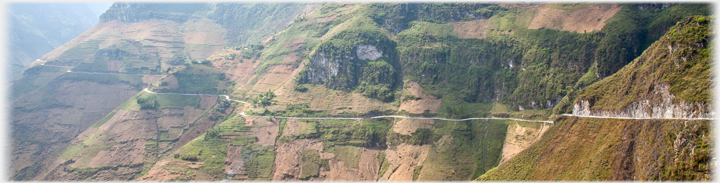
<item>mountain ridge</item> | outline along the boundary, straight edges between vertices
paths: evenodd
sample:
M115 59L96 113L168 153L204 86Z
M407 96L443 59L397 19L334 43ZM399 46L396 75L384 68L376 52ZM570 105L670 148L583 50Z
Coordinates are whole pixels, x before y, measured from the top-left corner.
M477 178L493 178L504 167L538 155L538 147L554 143L548 136L562 136L584 142L604 136L614 139L626 135L639 138L659 130L662 137L681 139L678 154L697 147L706 149L706 123L702 121L683 128L670 121L648 126L653 120L645 121L639 126L627 120L583 118L556 116L570 111L594 89L603 89L602 82L625 70L620 68L645 52L643 44L666 39L657 32L676 32L670 26L687 16L708 14L708 4L564 4L388 3L325 3L321 4L245 3L172 4L117 3L103 16L105 21L69 43L48 54L14 82L13 143L24 148L13 150L13 180L20 180L310 180L345 180L362 181L385 180L473 180ZM528 27L541 12L549 13L595 12L609 16L590 31L563 31L563 27L547 24L545 28ZM100 87L128 89L110 103L103 98L111 93L103 90L100 98L76 91L91 91ZM32 133L32 129L45 130L47 134L62 133L51 146L42 142L48 137ZM618 172L616 177L578 176L560 176L566 179L624 179L628 173ZM635 141L618 141L604 143L624 153ZM670 85L667 90L681 100L698 96L692 93L686 95L672 93L687 86ZM591 131L585 135L563 133L568 126ZM675 163L676 173L702 177ZM680 138L668 133L685 128L694 132ZM598 172L604 176L609 172L596 166L583 169L586 173ZM353 117L378 115L411 117L359 119ZM675 47L677 52L696 54L695 47ZM604 134L597 131L621 128L623 133ZM91 112L84 109L102 104L102 111ZM702 29L688 30L677 35L692 35ZM567 148L574 153L589 147ZM665 146L671 143L658 139L656 144ZM555 119L556 124L536 123ZM578 167L572 163L557 168ZM630 165L619 160L617 167ZM439 120L446 119L469 119L461 121ZM550 16L550 21L564 16ZM618 154L617 159L631 157ZM277 14L283 8L291 10ZM46 123L36 123L41 117Z

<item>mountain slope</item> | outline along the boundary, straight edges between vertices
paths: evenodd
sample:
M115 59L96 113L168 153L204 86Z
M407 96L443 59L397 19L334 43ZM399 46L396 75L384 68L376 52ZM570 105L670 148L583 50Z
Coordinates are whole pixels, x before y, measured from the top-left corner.
M658 41L653 44L645 53L613 75L583 89L580 93L573 107L573 114L580 115L590 115L628 117L679 118L714 118L714 112L710 103L711 99L712 88L710 63L712 46L710 43L711 35L710 19L698 16L680 22Z
M87 5L83 3L77 3L73 4L69 3L44 4L36 3L11 3L9 7L10 18L8 22L11 29L9 29L9 36L11 56L9 78L18 73L36 59L40 57L74 38L93 26L98 23L98 19Z
M578 117L561 117L540 141L498 167L482 176L477 180L710 180L710 159L712 148L711 120L657 119L598 119ZM703 16L695 16L679 22L639 57L616 73L588 87L581 91L574 112L577 116L587 115L587 100L592 100L595 108L608 110L589 114L611 117L643 117L664 118L713 117L711 112L703 112L711 103L708 89L712 87L709 65L711 34L711 20ZM703 105L681 108L679 112L653 106L650 110L640 107L634 108L622 106L643 102L676 109L673 104L688 102ZM580 111L578 105L585 105ZM672 94L678 97L665 97Z
M129 138L101 139L91 145L133 142L132 144L156 144L142 161L111 161L98 164L77 163L62 164L66 162L91 159L99 152L117 147L110 145L90 149L88 144L77 145L83 141L79 135L85 132L108 135L111 131L97 130L92 124L123 114L118 121L151 121L160 120L165 116L181 116L189 111L164 112L159 107L156 116L141 116L127 114L132 112L118 112L119 108L128 111L121 104L137 100L134 96L145 87L161 78L162 73L173 73L196 72L185 68L184 63L190 64L204 59L225 46L237 46L226 42L237 42L225 36L226 30L214 20L206 18L209 11L202 7L188 10L182 7L194 7L186 5L178 5L159 10L167 16L125 22L110 18L101 18L102 22L69 42L48 53L13 81L12 97L13 101L12 118L13 129L12 142L14 147L11 174L14 180L76 180L81 179L114 180L120 177L126 180L136 176L138 163L150 165L155 161L151 156L158 156L172 148L176 142L186 142L208 129L212 122L200 123L206 126L190 134L187 126L200 117L196 116L184 120L180 133L189 136L180 141L177 129L160 128L145 135L157 137L169 133L173 134L172 138L159 142L159 138L139 139ZM300 10L274 16L273 22L261 21L246 29L263 28L280 23L290 22ZM116 176L107 176L102 172L95 177L99 167L116 166L123 165L133 170ZM208 85L219 85L216 93L223 92L229 83L221 84L223 74L212 74L210 79L216 82ZM123 11L127 4L117 3L103 16L111 16ZM264 8L291 7L302 10L305 5L291 4L276 5ZM180 82L199 82L206 78L196 79L188 75ZM237 19L254 19L240 16L225 21L230 22ZM61 172L66 165L70 167L67 172ZM175 102L184 98L169 98ZM271 12L252 15L263 16ZM247 41L260 41L256 38ZM205 106L204 112L211 107ZM194 14L206 16L190 16Z
M690 121L682 120L636 120L598 119L571 117L561 117L552 128L547 131L540 140L514 157L476 179L482 181L513 180L577 181L606 180L618 181L637 180L662 180L666 181L689 180L711 180L710 166L713 136L710 132L711 121L703 120Z
M30 147L41 146L44 136L22 129L27 126L53 133L64 132L51 149L18 147L23 151L14 151L14 180L347 180L365 181L382 180L473 180L520 151L554 127L545 124L552 112L568 111L581 89L612 73L638 55L670 26L666 22L697 14L707 14L708 5L701 4L661 5L631 4L550 4L400 3L390 4L350 3L298 4L266 3L236 4L232 3L184 4L117 3L101 17L102 22L77 38L48 54L14 82L14 143ZM72 98L102 106L101 111L79 124L70 120L43 126L30 119L51 110L82 109L53 99ZM70 88L56 85L61 79L82 77L93 84L78 84L79 91L130 85L129 91L111 102L102 99L63 91L37 99L37 92L51 93ZM523 118L531 121L516 121L503 119L451 121L442 118L492 117ZM380 115L439 117L422 119L403 117L359 118ZM69 119L77 113L60 113L47 119ZM582 21L579 28L570 26L564 21ZM553 14L547 19L534 19L535 14ZM604 15L600 22L586 17ZM566 18L563 13L587 16Z

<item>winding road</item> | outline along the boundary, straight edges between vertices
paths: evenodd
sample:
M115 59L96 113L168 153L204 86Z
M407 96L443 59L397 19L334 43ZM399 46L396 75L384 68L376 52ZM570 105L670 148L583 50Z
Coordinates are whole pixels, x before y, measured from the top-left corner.
M67 72L79 73L86 74L95 74L112 75L131 75L154 76L163 76L160 74L138 74L126 73L122 73L104 72L92 72L78 71L74 71L68 70Z
M181 93L162 93L150 91L147 87L142 90L152 94L164 94L177 95L196 96L220 96L225 97L226 100L242 103L246 104L250 104L250 103L243 101L236 100L230 99L231 98L227 95L206 94L200 93L193 94Z
M70 69L74 67L69 66L55 65L47 65L44 63L41 64L41 66L56 67L68 68L69 69L65 72L79 73L86 74L96 74L115 75L139 75L158 76L162 76L162 74L140 74L124 73L106 72L95 72L77 71L73 71Z
M365 119L388 118L415 119L430 119L450 121L456 121L479 120L487 120L491 119L508 120L522 121L529 122L554 123L553 121L531 120L527 119L509 118L498 118L494 117L488 118L480 117L474 118L470 118L454 119L438 117L419 117L411 116L389 115L384 115L365 117L305 117L283 116L262 116L248 115L241 111L240 115L244 116L255 117L269 117L285 119L335 119L356 120ZM196 93L198 94L174 93L165 93L153 92L146 88L142 90L152 94L171 94L176 95L199 96L223 96L227 100L248 104L248 102L230 99L230 97L226 95L206 94Z
M514 118L500 118L494 117L488 118L484 117L453 119L438 117L420 117L410 116L388 115L383 115L367 117L304 117L282 116L260 116L246 115L243 111L240 115L254 117L269 117L291 119L343 119L352 120L382 118L390 118L413 119L429 119L451 121L483 120L494 119L519 121L530 122L553 123L553 121L534 120ZM664 119L687 120L714 120L714 118L649 118L627 117L618 117L596 116L582 116L570 114L561 114L564 116L603 119L632 119L636 120L653 119ZM185 93L162 93L150 91L147 87L142 90L152 94L166 94L175 95L198 96L219 96L223 97L227 100L245 104L249 104L248 102L232 99L227 95L208 94L200 93L191 94ZM120 75L143 75L162 76L159 74L133 74L121 73L99 72L94 72L74 71L68 70L68 72L87 74L97 74ZM50 65L46 65L43 62L42 66L59 67L64 67L71 68L68 66Z
M714 118L650 118L628 117L616 117L598 116L580 115L566 114L562 114L562 116L578 117L587 118L606 119L629 119L638 120L657 119L664 119L683 120L714 120Z
M368 117L357 117L353 118L349 117L300 117L278 116L263 116L247 115L243 112L239 114L244 116L255 117L271 117L285 119L343 119L354 120L367 119L386 118L390 118L413 119L429 119L449 121L456 121L479 120L486 120L493 119L506 120L510 120L530 122L553 123L553 121L531 120L526 119L510 118L498 118L494 117L488 118L470 118L454 119L438 117L421 117L409 116L387 115L383 115Z

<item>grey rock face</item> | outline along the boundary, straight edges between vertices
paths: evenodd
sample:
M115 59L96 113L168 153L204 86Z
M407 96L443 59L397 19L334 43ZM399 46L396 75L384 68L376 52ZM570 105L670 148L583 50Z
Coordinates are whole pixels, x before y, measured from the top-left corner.
M352 55L344 55L340 58L333 59L330 55L324 52L320 52L310 59L310 65L306 77L306 82L314 84L323 84L340 75L344 74L346 69L352 70L352 67L356 67L351 62L356 58ZM377 47L372 45L360 45L356 45L356 55L359 60L375 60L384 56L382 51L377 49ZM338 83L332 84L336 87L347 87L348 83L342 82L344 83ZM358 79L353 76L348 76L349 82L351 83Z
M375 60L383 56L383 52L379 50L374 46L370 45L357 45L356 53L359 60Z
M682 101L678 103L672 103L672 100L675 96L669 93L669 85L665 84L659 84L654 87L652 99L644 99L634 102L627 106L622 110L591 110L590 102L586 100L582 100L574 104L572 115L583 116L622 117L633 118L708 118L714 118L715 114L712 104L703 102L697 102L693 103Z
M309 83L316 84L320 84L324 83L329 79L337 75L339 70L342 63L341 59L332 60L329 55L321 52L314 56L311 60L311 67L308 67L309 71L307 74L307 78Z

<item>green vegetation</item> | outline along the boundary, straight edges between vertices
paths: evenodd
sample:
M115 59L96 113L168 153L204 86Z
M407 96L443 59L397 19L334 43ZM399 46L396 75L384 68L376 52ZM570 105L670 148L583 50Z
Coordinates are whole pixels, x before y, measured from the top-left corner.
M345 168L359 169L360 150L360 147L350 146L335 146L333 150L332 150L328 152L335 154L334 160L343 161L344 163Z
M311 121L303 122L307 120L302 120L297 122L298 127L297 128L297 137L300 138L305 138L305 137L317 135L317 130L315 125L318 124L313 121Z
M525 119L540 120L548 120L553 110L549 109L543 109L541 110L533 110L515 111L510 113L509 116L511 118Z
M74 157L83 147L80 145L75 145L71 144L67 146L63 153L60 157L61 158L65 160L68 160Z
M386 119L367 119L363 120L359 123L353 120L341 120L325 119L320 123L314 121L318 139L323 142L323 147L331 147L337 145L349 145L367 147L376 146L376 144L384 144L387 140L387 134L391 127L391 123Z
M277 145L277 141L280 140L283 134L286 127L287 127L287 123L288 119L281 119L280 121L279 128L276 139L276 143Z
M57 67L35 66L36 67L29 68L25 70L21 79L12 83L11 92L11 99L13 100L17 99L24 94L28 93L53 81L56 77L65 72L66 72L67 68Z
M371 4L372 9L369 10L368 16L372 17L374 22L393 33L398 33L411 26L411 22L415 21L419 21L442 24L454 21L471 20L482 18L488 18L499 12L505 11L505 9L497 5L488 3L434 3L430 4L386 3Z
M300 84L296 84L294 87L294 90L300 92L306 92L308 90L307 87L304 86Z
M712 46L709 42L709 33L710 20L702 16L697 16L685 19L670 29L659 41L655 43L642 55L613 75L585 88L579 95L577 100L589 100L593 109L618 110L640 99L650 99L654 94L653 90L664 85L669 86L669 93L675 96L672 103L678 103L682 101L693 103L698 102L711 102L710 92L711 76L710 62ZM670 53L668 44L672 50Z
M305 4L301 3L218 3L208 15L224 28L228 30L226 37L229 45L240 45L254 43L258 42L286 28L285 26L277 25L276 22L287 22L292 20L302 12Z
M568 11L573 11L581 9L588 8L589 4L587 3L571 3L573 4L567 3L560 3L556 4L553 4L547 5L551 8L563 10Z
M423 171L417 169L417 176L413 176L419 180L472 180L499 164L506 132L507 128L507 124L503 121L497 120L477 120L461 122L455 122L435 120L435 128L431 131L432 135L425 135L431 130L419 129L411 136L424 136L425 139L431 139L430 143L441 141L441 137L447 136L452 140L443 142L430 151L423 165Z
M273 92L269 90L266 92L258 95L256 99L252 100L253 104L260 106L267 106L272 105L272 100L275 96L274 92Z
M197 161L205 163L195 171L202 172L211 176L215 179L221 179L227 176L224 170L224 164L227 151L227 146L225 142L215 139L205 138L207 134L204 134L189 142L178 150L176 155L172 155L176 158L186 161Z
M166 93L191 93L214 94L222 94L229 93L233 84L227 80L225 74L215 68L208 66L195 64L197 65L186 65L185 69L170 74L177 79L178 84L178 88L167 88L161 87L157 89L157 92Z
M413 175L412 177L413 181L417 181L417 180L419 177L419 175L422 169L422 165L417 167L413 170Z
M641 53L648 45L658 39L659 35L652 36L642 33L663 31L670 25L653 23L653 27L642 27L648 22L678 21L682 17L698 14L707 14L707 5L679 5L663 10L637 10L639 5L625 6L617 16L622 18L614 18L609 21L603 30L589 33L579 33L546 29L531 30L526 28L532 18L523 9L505 9L488 4L478 5L456 4L418 4L410 6L402 4L371 5L376 8L374 14L370 13L377 23L389 30L398 31L396 37L399 59L402 64L404 80L416 81L422 85L425 94L437 96L445 101L444 96L453 96L457 98L456 103L477 103L496 98L512 110L517 110L521 106L526 109L553 108L565 95L569 93L593 63L597 63L597 73L602 77L610 75ZM451 14L466 12L467 16L476 10L486 12L493 16L486 39L460 39L456 37L451 24L447 24L449 19L458 20ZM586 82L576 87L583 87L593 78L585 77ZM569 10L580 8L585 5L571 5ZM660 15L676 11L678 15L668 16ZM512 35L496 33L498 32L512 30ZM433 12L432 18L425 19L429 12ZM435 9L439 11L427 11ZM642 13L630 13L637 11Z
M145 96L141 96L136 99L137 104L141 106L140 108L141 110L148 109L155 109L158 104L157 100L156 99L156 95L143 95Z
M145 98L147 99L152 98L156 98L152 94L145 92L140 92L131 98L127 100L122 104L120 105L114 110L110 113L116 113L118 109L122 109L127 111L131 111L134 107L139 105L138 103L138 99L141 98ZM111 116L106 115L101 121L103 122L99 123L96 123L97 127L99 127L103 123L108 120L113 116ZM155 103L157 102L153 102L151 103Z
M117 111L117 109L120 109L120 107L119 107L114 110L106 115L91 126L91 127L96 128L100 127L101 126L110 119L114 116ZM127 101L126 102L127 104Z
M61 79L73 81L86 81L109 85L122 84L126 84L131 86L136 89L141 89L146 85L142 81L143 76L139 75L117 75L97 74L93 74L75 73L69 72L71 73L66 73L61 76Z
M320 167L320 163L319 154L317 150L306 150L302 152L302 159L301 172L302 172L299 178L299 179L304 180L308 179L309 177L313 177L318 175Z
M83 61L89 59L88 55L94 55L98 49L98 45L103 41L100 40L87 40L89 41L82 42L78 44L67 50L58 56L53 60L48 61L48 64L55 65L74 66Z
M380 168L379 172L378 177L382 177L388 169L389 169L390 165L385 157L385 153L384 152L380 152L379 154L378 152L378 161L380 164Z
M591 119L587 118L563 117L554 127L549 129L537 143L477 179L480 180L621 180L709 180L709 149L707 145L712 137L708 129L709 121L646 120ZM674 142L679 139L685 139L684 143L678 144ZM688 153L693 149L695 153Z
M312 83L319 82L324 83L326 87L333 89L339 89L349 91L354 90L367 96L373 98L377 98L383 101L391 101L395 94L394 90L400 80L397 70L399 67L395 49L396 43L388 38L384 33L374 28L356 28L344 30L319 45L311 57L310 68L317 70L328 70L329 65L323 65L316 60L320 59L337 60L348 60L347 62L343 62L338 66L332 66L339 68L338 75L328 78L324 81L319 81L308 77L308 69L302 70L298 77L298 83ZM368 45L375 46L377 50L383 53L383 57L369 61L359 60L356 50L359 45Z
M140 42L131 40L123 40L119 42L111 45L106 48L98 50L94 53L93 62L89 63L83 62L72 68L74 71L97 72L106 72L144 74L151 74L160 73L161 71L159 62L160 60L157 53L144 47ZM120 70L109 70L108 61L117 62L113 64L121 64L115 68Z
M252 180L267 181L271 180L274 171L274 166L275 156L273 152L267 151L273 147L268 147L267 149L260 150L255 153L249 153L251 158L247 159L245 163L245 169L248 175L248 178ZM245 157L245 154L242 156Z
M201 97L197 96L175 95L169 94L157 94L157 99L156 97L157 104L159 109L168 108L174 108L181 109L185 107L186 106L191 106L197 108L199 108L201 99Z
M537 12L531 8L505 8L494 4L466 3L431 3L346 4L326 3L313 11L304 4L259 3L247 4L216 3L211 5L191 4L177 5L115 6L102 17L103 22L124 16L129 21L153 18L183 23L190 17L206 17L226 29L224 46L250 49L225 57L230 68L238 56L256 63L249 87L239 87L238 96L255 101L257 107L246 112L251 115L302 116L330 116L326 111L312 111L309 103L281 103L273 92L287 90L249 91L275 66L283 64L294 69L306 64L296 77L294 91L313 92L306 83L322 84L329 89L356 93L385 102L397 102L400 96L407 100L418 100L417 96L401 92L404 83L418 82L426 93L442 100L437 114L422 115L455 118L492 116L547 120L550 115L569 111L575 99L591 100L598 109L617 109L650 94L656 84L668 83L676 101L709 102L710 94L711 18L691 15L708 15L710 6L706 4L654 5L624 5L602 30L584 33L546 29L526 29ZM435 121L432 128L418 128L411 136L393 133L391 119L339 120L299 120L296 137L280 137L288 124L287 119L271 119L280 126L277 142L303 138L317 139L323 143L323 151L331 153L348 168L358 169L361 147L383 148L385 144L431 145L425 162L413 170L413 180L469 180L479 177L483 180L519 179L554 180L621 180L630 175L646 180L708 180L711 145L708 122L698 121L679 122L653 121L634 123L623 121L562 118L539 142L497 168L509 121L479 120L459 122ZM165 93L226 94L234 92L235 84L209 60L192 60L187 52L173 51L173 58L162 58L137 41L127 40L99 49L100 41L90 40L73 47L48 64L75 66L72 71L137 73L161 73L160 60L174 60L167 63L175 66L154 90ZM242 116L229 112L224 118L213 112L206 114L222 121L172 154L179 161L204 162L199 168L189 168L185 164L164 166L173 173L183 173L177 180L194 180L199 173L218 180L228 177L224 169L228 146L241 149L246 179L269 181L273 176L275 157L274 146L261 146ZM92 75L80 73L66 73L62 67L35 67L27 70L25 76L13 86L13 98L28 93L39 97L15 103L14 109L23 112L46 108L65 107L54 94L63 81L85 81L106 84L126 84L138 90L145 86L140 75ZM91 126L99 127L121 110L199 107L201 98L196 96L153 94L140 92ZM100 152L115 144L102 144L104 136L94 134L83 141L86 146L66 145L64 151L53 156L67 159L82 155L77 164L85 166ZM146 141L143 163L126 166L142 167L141 175L148 173L155 160L165 157L159 148L174 140L178 127L168 131L159 131L157 139ZM319 176L320 167L329 170L329 160L320 160L318 150L302 151L301 180ZM480 19L489 21L482 38L460 38L454 30L458 23ZM359 45L374 45L383 55L375 60L360 60L357 51ZM103 170L117 170L118 166L67 168L84 179ZM552 8L570 11L587 8L589 4L551 4ZM388 171L390 165L383 152L377 155L381 175ZM189 49L209 49L209 45L167 43ZM40 168L20 170L21 176L41 174ZM373 110L367 114L343 113L337 116L357 116L393 112ZM196 121L189 131L208 128L206 124ZM669 28L683 18L678 27ZM678 139L688 140L676 146ZM532 126L536 124L517 123L523 126ZM295 19L293 24L280 24Z
M477 117L481 117L488 116L492 105L491 101L484 101L477 103L470 103L459 99L453 96L449 96L444 98L443 99L438 112L438 116L443 116L449 118L458 118Z

